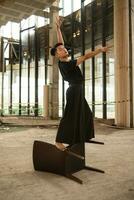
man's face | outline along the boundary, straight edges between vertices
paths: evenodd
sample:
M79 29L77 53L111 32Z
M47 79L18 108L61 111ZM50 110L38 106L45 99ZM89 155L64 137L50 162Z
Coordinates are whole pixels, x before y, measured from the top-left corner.
M56 54L58 58L64 58L68 57L68 52L66 48L62 45L61 45L57 47Z

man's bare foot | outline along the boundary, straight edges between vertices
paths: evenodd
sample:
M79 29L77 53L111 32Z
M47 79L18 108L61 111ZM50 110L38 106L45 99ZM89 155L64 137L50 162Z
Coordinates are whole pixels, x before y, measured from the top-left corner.
M63 143L60 143L56 142L55 144L57 148L63 151L66 149L66 148Z

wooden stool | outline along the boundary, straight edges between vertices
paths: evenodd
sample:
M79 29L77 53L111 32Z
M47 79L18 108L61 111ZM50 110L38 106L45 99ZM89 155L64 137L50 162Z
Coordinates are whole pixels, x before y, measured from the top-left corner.
M62 151L57 148L56 146L49 143L44 142L40 141L34 141L33 150L33 161L34 169L40 171L44 171L62 175L75 181L81 184L82 184L82 180L81 180L73 175L72 174L83 169L93 170L99 172L104 173L104 171L98 169L85 166L85 161L84 144L82 143L75 144L71 146L68 146L66 150Z

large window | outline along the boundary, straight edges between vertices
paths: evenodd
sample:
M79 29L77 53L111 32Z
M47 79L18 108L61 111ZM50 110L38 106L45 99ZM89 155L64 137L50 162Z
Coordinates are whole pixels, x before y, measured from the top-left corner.
M100 54L96 56L95 59L95 117L102 118L103 110L102 103L103 105L103 86L102 82L103 84L102 73L103 68L102 61L102 55Z
M50 82L51 76L47 76L47 70L49 70L47 63L49 51L49 27L47 26L49 23L49 19L32 15L27 19L23 19L21 23L21 47L20 49L22 58L20 63L16 56L17 55L19 57L19 48L14 46L11 51L11 38L15 44L12 45L19 44L20 24L10 22L0 28L0 35L9 39L4 39L4 68L5 66L4 73L0 72L0 93L2 97L0 101L0 108L3 108L4 114L8 114L35 115L35 111L38 109L37 115L43 115L43 85ZM65 44L72 49L72 55L76 58L82 54L84 50L87 52L101 46L105 41L107 45L113 44L113 1L111 0L99 1L85 0L83 4L81 0L70 0L60 0L60 8L62 8L59 13L62 16L64 16L64 20L62 28ZM94 59L87 60L85 63L85 97L90 107L93 111L95 117L103 118L106 111L107 118L114 118L114 108L115 104L114 95L114 63L113 48L112 51L106 54L106 58L103 54L96 55ZM68 83L62 81L62 77L59 75L59 116L62 116L63 112L62 112L66 102L66 98L65 96ZM106 2L105 8L101 5ZM14 49L18 53L14 55ZM81 9L81 5L86 7ZM84 21L80 21L84 16ZM15 58L11 60L11 55ZM49 12L49 9L44 10ZM106 16L103 16L104 12ZM104 101L104 95L106 99ZM104 74L104 69L106 70Z
M91 109L92 109L92 65L91 58L89 61L88 59L85 63L85 97Z
M20 87L21 91L21 111L22 115L26 115L28 112L27 108L28 109L27 105L28 101L28 58L29 54L28 49L28 31L25 31L21 33L22 45L22 65L21 74L22 72L21 77L21 89Z
M113 0L99 1L95 1L87 0L83 2L85 7L83 13L83 7L81 10L82 1L78 1L78 5L74 4L73 0L68 1L62 0L60 6L64 9L60 11L61 15L66 16L64 20L62 32L64 37L65 43L72 48L74 53L74 57L80 56L83 52L83 51L87 52L98 48L103 45L109 45L113 44ZM85 97L90 107L94 113L94 116L98 118L114 118L115 108L114 95L115 97L114 90L114 63L113 48L111 51L105 55L101 53L93 58L85 62ZM64 101L64 105L61 99L65 95L67 84L64 85L60 77L60 113L61 115L62 106L66 105L65 104L65 98ZM84 20L81 24L81 18L84 18ZM65 6L66 2L68 4Z
M106 70L107 69L106 73L107 87L107 117L110 118L115 118L115 89L114 87L115 83L114 76L115 76L114 71L114 62L113 47L112 47L110 51L107 54L107 66ZM107 42L107 45L109 45L113 44L113 40L111 40Z
M66 0L60 0L60 5L59 5L62 9L59 14L62 16L66 16L71 14L73 12L80 9L81 7L81 0L77 0L77 2L76 4L76 0L70 0L64 1Z
M35 110L39 109L38 110L38 115L42 115L43 111L43 86L45 83L45 66L46 58L45 60L46 52L46 45L48 45L48 33L44 31L45 30L41 28L44 27L49 23L49 19L42 17L38 17L33 15L26 19L21 20L21 47L19 50L20 28L20 24L9 22L4 26L0 27L0 36L4 37L4 53L4 69L5 67L4 73L0 72L0 81L1 85L0 89L0 93L2 96L0 100L0 107L1 111L4 115L9 114L17 115L21 113L21 115L35 115ZM19 57L19 52L21 49L21 63ZM36 26L36 31L37 35L35 40L35 28ZM44 41L44 37L46 38ZM45 37L44 32L46 35Z

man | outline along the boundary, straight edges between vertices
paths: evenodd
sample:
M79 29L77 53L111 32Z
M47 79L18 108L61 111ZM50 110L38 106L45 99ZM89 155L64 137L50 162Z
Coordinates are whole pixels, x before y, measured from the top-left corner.
M67 144L72 145L81 142L87 142L92 138L94 138L94 129L93 118L92 113L84 96L83 91L83 80L84 82L83 76L79 67L77 66L80 64L84 61L91 58L96 55L100 53L108 51L108 47L103 47L99 48L94 51L91 51L82 56L81 55L78 59L72 60L69 58L69 54L66 48L65 48L63 39L62 34L60 28L62 21L60 18L56 18L56 22L57 34L58 43L51 49L51 55L59 59L59 69L64 80L69 82L69 87L67 90L66 95L67 101L64 113L62 118L60 122L56 138L56 144L55 142L56 147L60 149L61 150L65 150L65 145L63 144Z

